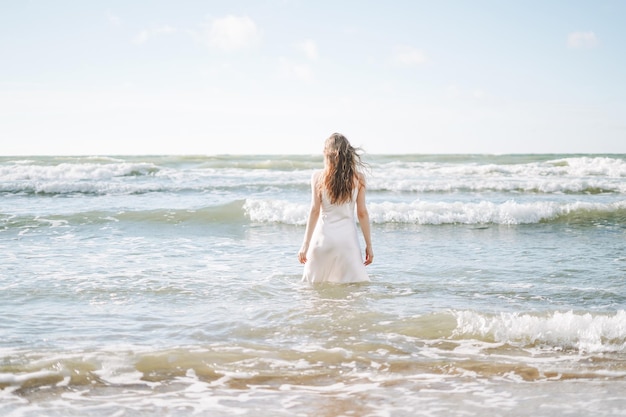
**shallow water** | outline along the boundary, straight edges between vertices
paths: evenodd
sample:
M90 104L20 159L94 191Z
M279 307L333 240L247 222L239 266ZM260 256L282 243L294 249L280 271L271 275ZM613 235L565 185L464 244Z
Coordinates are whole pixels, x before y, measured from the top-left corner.
M296 415L354 416L471 415L626 415L626 197L626 158L622 156L566 155L478 156L370 156L369 202L376 262L369 267L371 284L311 287L300 282L301 270L296 254L304 232L311 173L322 165L318 156L230 157L0 158L0 318L0 414L9 416Z

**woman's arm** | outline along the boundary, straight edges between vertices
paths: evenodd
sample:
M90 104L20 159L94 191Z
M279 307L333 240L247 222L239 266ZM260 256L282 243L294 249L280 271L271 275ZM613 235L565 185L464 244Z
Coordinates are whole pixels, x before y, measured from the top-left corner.
M308 216L305 234L303 242L298 254L299 262L303 264L307 261L307 254L311 238L319 217L321 205L321 195L317 184L319 176L319 172L312 174L311 183L311 204L310 211Z
M371 240L370 222L369 215L366 205L365 199L366 189L365 179L362 173L358 177L359 186L356 203L357 207L357 216L366 245L365 252L365 259L364 264L369 266L373 261L374 255Z

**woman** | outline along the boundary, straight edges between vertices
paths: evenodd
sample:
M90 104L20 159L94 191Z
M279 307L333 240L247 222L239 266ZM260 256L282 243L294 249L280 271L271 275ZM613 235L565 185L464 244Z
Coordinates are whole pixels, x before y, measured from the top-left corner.
M312 200L303 243L298 255L300 263L304 264L303 281L314 283L326 282L344 283L370 281L364 266L371 264L374 256L371 241L369 216L365 202L365 176L358 170L364 166L359 155L342 134L334 133L325 141L324 156L324 169L313 174L311 181ZM356 224L354 217L355 203L357 216L366 245L364 263L361 256Z

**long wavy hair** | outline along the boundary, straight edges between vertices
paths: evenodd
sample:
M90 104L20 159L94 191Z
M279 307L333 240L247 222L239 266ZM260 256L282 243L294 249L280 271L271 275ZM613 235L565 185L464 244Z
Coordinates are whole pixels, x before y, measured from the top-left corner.
M358 174L362 171L365 166L359 153L362 149L352 147L347 139L344 135L337 133L333 133L325 142L324 152L325 162L325 168L322 175L322 179L319 183L320 191L326 190L332 204L339 204L347 202L351 200L353 191L359 178Z

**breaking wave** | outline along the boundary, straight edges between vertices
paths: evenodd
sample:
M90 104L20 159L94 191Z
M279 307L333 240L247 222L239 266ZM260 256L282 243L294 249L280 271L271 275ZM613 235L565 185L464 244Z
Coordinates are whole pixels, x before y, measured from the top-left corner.
M626 223L626 201L605 204L585 202L567 203L545 202L520 203L513 201L507 201L499 204L486 201L474 203L416 201L412 203L369 203L370 222L377 224L445 225L450 224L477 225L489 224L508 225L517 225L560 222L584 223L610 222L621 224ZM271 223L301 226L305 224L309 209L309 205L284 200L266 199L247 199L196 209L169 209L105 211L100 210L70 214L42 215L9 215L0 213L0 230L17 228L53 227L94 224L113 222L144 222L170 224L199 223Z
M417 200L411 203L395 203L389 202L369 204L370 220L376 224L398 223L428 225L455 224L493 224L512 225L559 221L574 221L581 222L605 219L626 220L626 201L605 204L584 202L568 203L544 202L520 203L513 201L507 201L500 204L486 201L476 203L456 202L430 202ZM260 200L248 199L243 207L252 222L274 222L300 225L305 224L309 206L278 200Z
M257 157L201 157L87 158L61 158L10 160L0 161L0 193L52 195L75 194L136 194L158 192L202 191L227 187L244 191L262 190L268 187L307 189L312 171L321 168L321 160L316 157L293 156ZM373 157L368 178L368 188L374 192L427 193L480 192L561 194L596 194L609 193L626 194L626 161L620 158L600 157L577 157L519 163L512 163L507 159L494 157L475 162L468 156L462 161L431 156L429 160L422 160L419 156Z
M459 311L454 313L457 324L452 336L460 338L477 338L483 340L517 345L542 347L557 350L574 350L583 353L625 352L626 348L626 311L620 310L612 314L594 314L587 312L578 313L573 311L538 314L518 313L485 314L472 311Z

